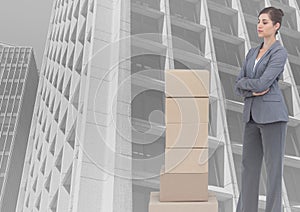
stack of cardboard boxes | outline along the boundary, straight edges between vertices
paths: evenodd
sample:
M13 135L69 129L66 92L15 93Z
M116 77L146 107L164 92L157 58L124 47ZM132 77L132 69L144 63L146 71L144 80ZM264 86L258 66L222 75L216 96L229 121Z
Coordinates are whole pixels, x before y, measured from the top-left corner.
M167 70L165 75L166 89L166 106L165 110L166 134L165 165L161 170L160 179L160 192L152 192L150 196L149 208L149 212L218 212L218 206L216 198L213 194L208 193L208 126L209 104L209 72L205 70Z

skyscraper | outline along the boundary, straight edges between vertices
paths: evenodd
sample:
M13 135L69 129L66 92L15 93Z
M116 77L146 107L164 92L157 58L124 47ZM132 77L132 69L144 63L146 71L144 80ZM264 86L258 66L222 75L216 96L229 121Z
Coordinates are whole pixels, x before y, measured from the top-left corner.
M256 33L257 14L263 7L271 5L282 8L285 13L283 25L277 37L287 49L289 56L280 85L289 110L290 120L288 127L284 173L284 190L283 199L285 211L300 211L300 189L295 180L300 173L300 145L299 141L300 107L299 91L300 81L299 69L300 45L300 0L294 0L150 0L112 1L88 0L55 0L52 12L38 90L37 101L33 119L37 121L32 125L18 204L18 211L67 211L143 212L147 211L150 191L159 190L159 174L161 166L164 162L164 69L208 69L211 75L209 134L209 189L216 193L219 203L219 211L230 212L235 210L239 192L242 145L242 113L243 101L234 94L233 86L247 51L261 42ZM263 211L266 195L266 178L263 166L259 204L260 211Z
M27 144L30 128L38 81L38 74L32 47L27 47L13 46L0 43L0 211L10 212L14 212L17 204L18 196Z

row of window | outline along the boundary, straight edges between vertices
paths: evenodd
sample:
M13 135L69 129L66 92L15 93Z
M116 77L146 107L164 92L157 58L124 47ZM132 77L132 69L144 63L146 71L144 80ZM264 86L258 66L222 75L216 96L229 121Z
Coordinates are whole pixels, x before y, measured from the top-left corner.
M18 112L19 104L20 100L18 99L11 99L9 100L5 99L3 100L2 101L1 107L0 109L0 113L4 113L8 114L13 112L14 113Z
M171 0L169 1L170 9L170 14L173 16L199 24L200 20L200 11L201 1L197 1L191 2L192 1L175 0ZM145 0L133 0L131 3L133 8L134 7L139 7L155 9L155 10L160 11L160 5L161 1L159 0L151 0L153 1Z
M5 174L5 173L7 166L8 159L8 155L0 155L0 174Z
M13 98L17 97L18 98L21 96L22 92L23 85L24 81L23 80L19 82L13 81L15 82L9 81L5 83L3 80L0 85L0 95L3 99L4 96L4 100L7 99L9 98L7 97Z
M230 139L233 145L234 144L242 144L242 137L243 127L242 129L243 124L242 117L242 113L236 112L229 109L229 110L226 111L228 126ZM300 157L300 141L299 143L300 133L299 129L300 127L300 123L296 126L288 126L287 130L286 143L285 154L288 155L293 156Z
M209 4L209 14L213 32L217 32L218 31L230 35L238 37L238 15L237 11L231 9L224 10L223 7L221 11L216 5ZM151 33L155 34L149 39L161 42L162 38L161 36L162 30L162 20L145 15L141 13L131 12L131 34ZM203 52L204 47L204 42L200 40L205 34L199 36L199 32L192 31L182 27L171 24L173 37L178 37L188 42L197 49L200 49L200 52ZM300 56L300 39L295 38L286 34L283 28L282 38L284 43L289 52L290 53L296 56ZM283 23L283 27L289 28L296 31L297 29L296 17L296 13L295 9L291 7L285 11L285 17ZM245 14L246 24L251 42L255 45L261 42L257 35L256 28L256 21L254 21ZM254 2L246 0L248 1L241 1L243 8L257 9L257 10L261 9L260 5L255 2L255 7L253 6ZM169 4L172 9L172 5L176 5L175 1ZM176 42L174 46L176 49ZM183 45L179 46L180 49ZM157 34L157 37L154 35ZM172 18L171 21L172 24Z
M4 181L4 175L0 173L0 193L1 195Z
M53 170L51 170L47 176L45 176L47 178L39 178L38 175L34 178L32 185L28 185L28 180L25 188L27 192L27 197L25 202L25 206L29 208L29 204L31 189L35 192L39 190L41 190L39 195L33 201L35 205L35 206L38 210L40 209L41 199L41 193L47 191L48 195L50 191L51 180L52 181ZM64 176L62 180L62 186L69 195L70 193L71 183L72 169L72 165L74 164L71 164L67 171L67 173L64 173ZM62 160L62 156L63 148L62 148L56 159L54 163L54 167L60 172L61 170ZM55 209L57 205L58 191L57 191L53 198L50 202L49 206L52 211L56 211L52 209ZM46 164L47 162L47 158L46 156L40 166L40 172L44 175L45 175ZM42 179L42 180L46 179L45 180L43 184L43 188L41 189L38 188L38 181ZM31 169L30 174L31 178L33 178L34 166L34 164ZM39 156L40 155L40 151L39 150L38 155ZM51 147L50 147L50 153L51 151ZM38 160L40 160L39 157Z
M10 144L12 141L13 137L13 133L6 134L2 133L2 135L0 137L0 151L1 153L4 149L5 153L7 150L8 152L10 148ZM14 123L11 124L14 125ZM7 145L9 146L6 146Z
M10 117L6 116L6 118L2 119L0 117L0 128L2 132L6 132L8 128L9 129L11 130L9 131L13 131L15 125L16 117L12 116L14 117Z
M81 46L76 45L76 48L81 48L78 58L75 58L75 48L72 44L72 47L69 46L65 48L63 48L61 44L56 45L51 41L48 49L47 56L49 59L54 61L60 64L64 67L68 67L71 70L75 69L74 70L78 72L79 74L81 73L83 57L83 47L82 47L85 43L86 39L89 43L91 40L91 33L88 33L88 35L86 38L86 24L84 23L79 33L78 41L83 45ZM73 43L75 46L76 42L77 26L75 26L71 35L70 34L70 39ZM69 32L66 34L68 37L66 40L67 42L69 38Z
M213 26L218 27L230 34L237 34L237 22L238 18L237 15L233 16L228 14L232 11L231 6L231 1L227 0L213 0L209 1L208 0L210 17ZM173 0L169 2L170 8L170 15L199 24L200 18L200 10L201 10L199 1L193 2L184 1L180 0ZM259 12L264 6L264 1L258 1L260 2L249 0L242 0L241 3L243 12L246 14L257 17ZM283 25L287 27L292 29L297 30L296 16L296 12L295 8L284 6L285 17L283 20ZM133 1L133 5L142 5L145 7L150 7L159 10L159 1L152 1L152 2L144 0L137 0ZM214 6L209 2L215 2L215 3L224 5L223 10L227 8L229 9L226 13L221 11L217 12L216 10L220 6ZM285 3L281 4L289 5ZM150 26L154 24L148 24ZM231 24L234 23L234 26ZM133 18L137 20L139 19Z
M198 55L204 55L205 47L205 27L200 25L192 30L185 27L181 26L174 20L173 24L171 19L171 27L173 39L172 40L173 44L173 48L181 49ZM137 13L132 13L131 18L131 32L134 36L136 34L151 33L148 35L144 35L145 38L158 42L162 43L162 19L156 20L158 19L153 18Z
M25 79L26 74L27 70L27 67L22 68L20 67L16 68L15 70L9 67L8 67L4 69L2 73L1 80L1 81L16 79L13 81L15 81L19 79Z
M41 162L40 166L39 170L44 176L46 173L47 153L43 153L43 143L39 146L40 136L35 138L37 132L36 129L33 136L33 140L35 140L35 146L36 156L37 160ZM64 173L64 177L62 181L62 184L66 192L70 194L71 185L72 167L72 163L68 168L67 173ZM28 190L25 205L27 207L29 207L29 200L31 191L29 190L30 188L35 192L41 189L36 188L40 179L37 173L33 182L30 186L27 180L26 190ZM53 163L53 167L59 172L61 172L62 166L63 151L64 147L62 147L56 157ZM75 132L76 120L66 139L66 143L74 150L75 138ZM53 170L50 170L43 185L45 189L49 194L50 191L50 186L52 175ZM55 156L55 147L57 142L56 135L55 135L51 142L48 150L52 156ZM32 159L34 154L32 154L29 162L32 166L29 174L31 178L33 178L35 169L35 164L38 162ZM50 204L50 209L56 208L57 200L57 193L53 198ZM35 207L38 209L40 208L40 200L41 202L40 195L34 200ZM49 137L51 129L51 125L49 125L48 129L45 135L45 139L49 144ZM42 126L42 131L45 132L45 122ZM42 161L41 161L42 155L46 155ZM40 119L39 122L41 124ZM40 178L43 179L45 178Z
M53 15L51 23L59 24L62 23L69 21L71 21L73 16L76 19L80 18L79 17L79 15L81 15L86 18L87 18L87 15L88 11L93 12L94 2L95 1L91 1L90 5L88 7L88 0L85 0L80 9L80 1L77 1L77 3L75 6L73 1L68 3L69 5L66 5L64 8L62 3L62 7L56 7L55 14Z
M31 48L14 47L13 47L4 47L2 50L2 51L4 54L11 53L29 53L31 52Z
M25 53L27 54L23 53L11 53L7 54L3 53L4 54L0 54L0 63L28 63L29 59L29 58L31 55L31 53Z

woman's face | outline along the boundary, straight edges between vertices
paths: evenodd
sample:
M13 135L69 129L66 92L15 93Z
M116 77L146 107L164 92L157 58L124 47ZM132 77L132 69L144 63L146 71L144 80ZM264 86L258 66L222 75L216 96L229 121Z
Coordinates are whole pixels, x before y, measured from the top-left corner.
M258 19L257 29L258 35L258 37L264 38L267 37L275 36L276 31L279 29L280 24L278 23L277 22L274 26L272 20L270 19L268 14L261 14Z

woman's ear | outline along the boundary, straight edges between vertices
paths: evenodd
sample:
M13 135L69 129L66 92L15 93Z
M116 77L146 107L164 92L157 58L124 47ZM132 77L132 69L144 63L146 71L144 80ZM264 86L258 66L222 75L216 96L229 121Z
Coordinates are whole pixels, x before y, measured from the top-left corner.
M274 26L277 32L279 30L281 25L279 25L281 24L277 22Z

